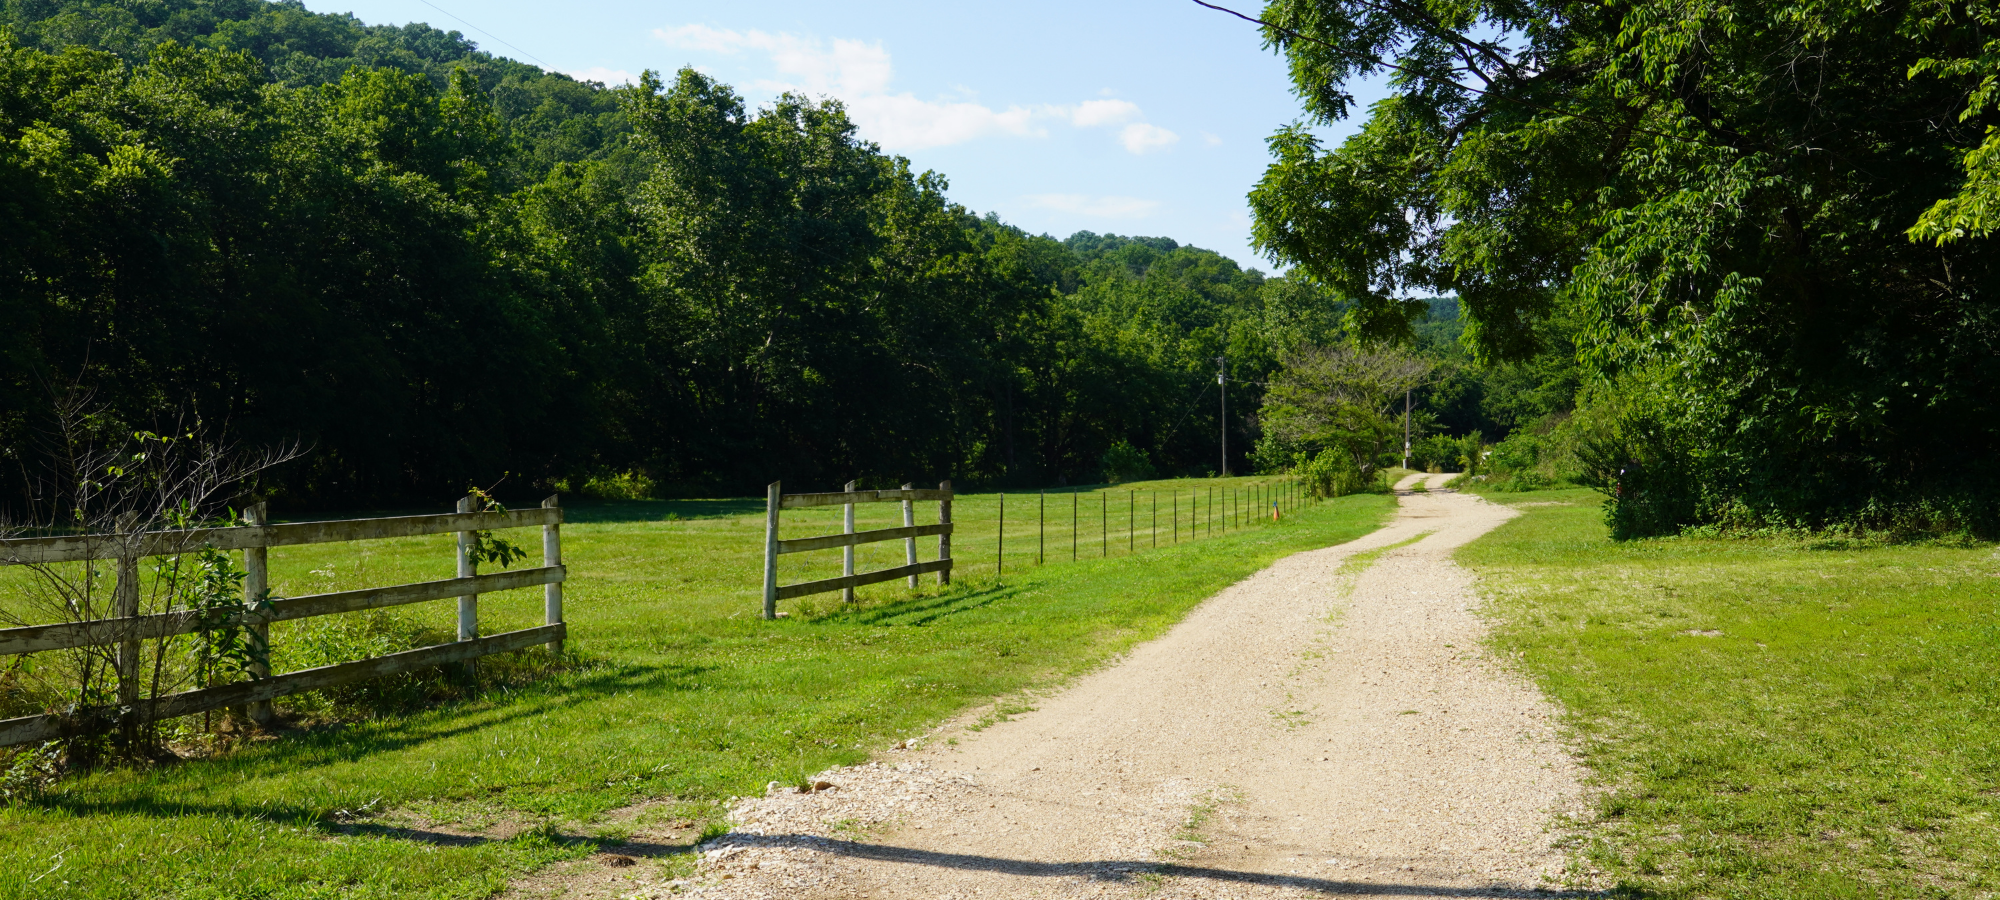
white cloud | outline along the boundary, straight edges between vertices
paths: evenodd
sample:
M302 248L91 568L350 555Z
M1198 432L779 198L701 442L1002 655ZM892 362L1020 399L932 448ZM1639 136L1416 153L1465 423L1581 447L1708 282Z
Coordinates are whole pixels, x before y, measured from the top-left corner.
M1024 197L1031 206L1083 215L1104 218L1135 219L1148 217L1160 207L1160 202L1125 196L1093 196L1078 194L1037 194Z
M891 150L923 149L957 144L989 136L1042 137L1047 133L1037 120L1062 119L1077 127L1125 126L1119 139L1130 152L1142 153L1168 146L1179 139L1172 132L1139 122L1140 108L1127 100L1096 99L1069 106L993 108L977 102L961 89L958 98L927 100L908 92L892 92L893 65L882 43L843 39L823 41L816 37L751 30L741 32L696 24L654 30L655 37L678 49L728 54L759 50L768 56L778 78L754 81L749 87L772 93L793 92L838 98L845 104L861 135Z
M1085 101L1069 111L1069 117L1072 123L1079 127L1089 127L1118 124L1140 116L1139 106L1128 101L1111 99Z
M791 90L839 96L886 92L893 72L887 52L877 43L836 39L829 50L819 39L783 33L774 34L758 30L743 32L694 24L654 30L655 37L678 49L733 54L749 48L767 53L778 72L794 80L760 82L758 86L780 91Z
M585 69L565 70L563 72L580 81L595 81L610 86L634 83L638 80L636 75L626 70L601 67L590 67Z
M1222 138L1212 133L1207 132L1203 132L1202 136L1205 144L1209 146L1218 146L1225 142Z
M734 53L740 50L745 41L745 36L735 31L718 29L698 24L691 24L669 29L655 29L654 36L677 48L726 53Z
M1018 107L997 111L977 103L924 101L905 93L896 95L863 96L848 102L849 112L863 135L887 147L903 149L919 149L951 145L995 134L1035 137L1043 136L1046 132L1033 124L1032 111Z
M1146 123L1134 123L1126 126L1120 133L1120 141L1129 152L1139 154L1169 147L1180 140L1178 135L1166 129Z

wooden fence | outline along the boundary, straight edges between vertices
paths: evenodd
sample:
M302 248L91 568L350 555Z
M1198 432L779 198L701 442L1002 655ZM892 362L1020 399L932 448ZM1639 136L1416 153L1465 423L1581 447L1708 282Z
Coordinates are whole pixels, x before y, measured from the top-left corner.
M105 560L117 562L112 618L0 629L0 656L116 644L119 707L0 720L0 747L67 737L89 723L114 719L127 723L167 719L224 707L244 707L260 722L270 721L269 700L286 695L543 645L559 650L566 636L562 610L561 510L553 496L536 509L474 513L470 496L451 514L266 525L262 503L247 510L245 526L0 540L0 566ZM265 647L270 623L452 598L458 598L458 641L352 662L273 675L266 664L253 666L252 680L147 698L138 697L141 641L222 628L244 627ZM220 618L187 610L140 615L139 559L195 552L207 548L245 551L244 596L252 601L264 596L268 585L267 548L392 538L456 532L458 578L250 602L241 611ZM480 575L471 554L474 532L535 526L543 527L542 567ZM477 634L479 594L544 585L544 626L481 637Z
M917 489L906 483L901 490L856 491L851 481L842 492L784 495L779 481L767 486L767 527L765 544L763 618L776 619L779 600L840 590L851 603L856 587L907 577L911 588L917 587L919 575L936 571L941 585L950 583L953 493L948 479L935 490ZM780 555L838 548L844 549L843 576L785 586L777 584L777 560ZM843 532L839 534L791 540L778 539L781 509L844 505ZM853 548L859 544L904 539L907 565L863 574L855 574ZM855 503L902 502L904 527L855 533ZM939 522L934 525L915 525L914 502L939 502ZM931 535L938 536L938 559L927 562L917 562L916 538Z

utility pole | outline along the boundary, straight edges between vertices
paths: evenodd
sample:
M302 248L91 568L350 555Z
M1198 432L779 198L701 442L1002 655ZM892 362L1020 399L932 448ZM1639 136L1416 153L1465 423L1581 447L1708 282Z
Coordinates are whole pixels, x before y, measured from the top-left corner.
M1411 407L1411 392L1406 389L1405 432L1405 440L1403 450L1403 468L1409 468L1409 460L1411 449L1410 415Z
M1219 423L1221 454L1221 476L1228 477L1226 401L1226 352L1216 358L1218 366L1217 382L1221 387L1221 416Z

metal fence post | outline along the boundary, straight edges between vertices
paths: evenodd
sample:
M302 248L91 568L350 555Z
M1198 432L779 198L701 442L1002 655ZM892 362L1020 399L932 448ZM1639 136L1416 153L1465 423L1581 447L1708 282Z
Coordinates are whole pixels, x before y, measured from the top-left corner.
M560 513L558 520L543 527L543 567L558 567L562 565L560 529ZM562 585L559 581L545 585L545 625L557 625L564 621ZM552 495L542 502L542 508L559 509L559 495ZM563 651L563 640L557 639L546 645L552 652L559 654Z
M767 486L767 513L765 545L763 619L775 620L777 611L777 569L779 521L779 514L781 503L781 481L774 481Z
M477 593L458 596L457 638L460 642L476 639L478 626ZM473 557L474 533L470 530L457 532L457 574L461 579L476 576L477 565ZM457 512L462 513L474 512L475 499L469 495L457 501Z

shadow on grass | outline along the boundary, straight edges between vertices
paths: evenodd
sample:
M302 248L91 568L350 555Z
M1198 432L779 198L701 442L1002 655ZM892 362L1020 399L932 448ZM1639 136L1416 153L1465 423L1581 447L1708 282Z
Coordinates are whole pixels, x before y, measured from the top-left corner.
M533 835L558 845L587 847L599 852L614 850L623 854L652 858L658 858L693 853L699 838L691 834L687 843L665 843L627 838L601 838L542 829L533 830L516 835L503 837L363 822L332 824L324 829L330 833L408 841L446 847L469 847L514 840Z
M642 691L655 693L696 690L698 678L714 670L714 666L671 665L654 667L624 666L554 687L491 693L438 708L423 715L396 719L385 728L337 724L284 731L279 740L261 744L244 753L212 759L187 760L153 775L161 780L191 779L198 783L219 780L202 776L227 774L228 784L282 774L293 775L475 733L522 719L558 712L625 692ZM193 791L108 800L77 793L43 795L18 801L24 806L77 816L111 814L177 817L193 813L294 824L321 819L324 809L263 803L252 806L198 806L187 798L200 788L190 785ZM466 705L492 703L488 710L467 710Z
M764 511L765 501L761 498L729 498L686 500L606 500L566 495L561 498L567 523L606 524L723 518L760 514ZM275 517L274 522L340 521L344 520L443 514L453 512L449 504L436 505L343 510L311 510ZM512 509L532 508L534 503L508 503Z
M761 514L766 510L763 498L729 498L686 500L598 500L586 498L564 499L565 522L577 524L610 524L727 518Z
M918 597L855 608L838 609L812 619L811 624L879 626L883 627L927 625L946 617L982 608L1019 593L1024 589L1019 585L996 584L980 588L940 595Z

